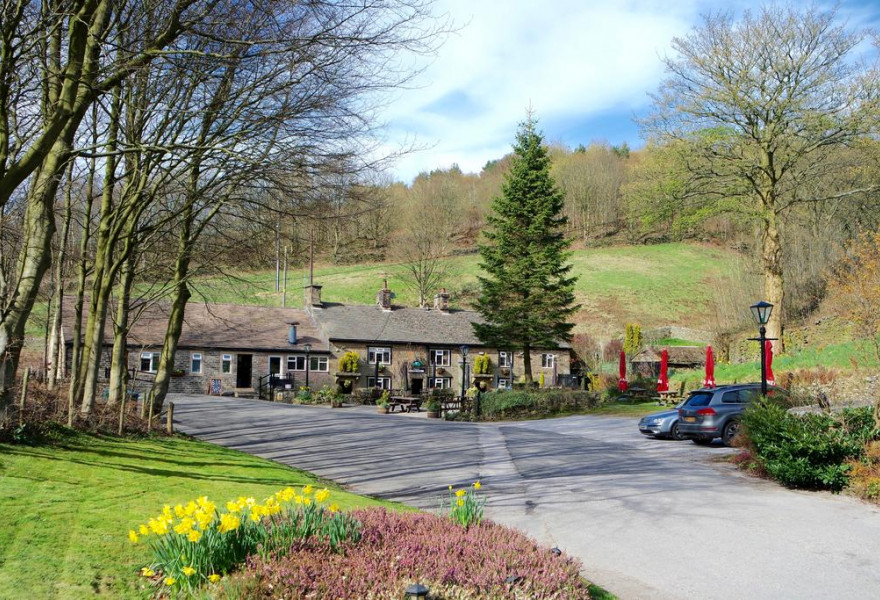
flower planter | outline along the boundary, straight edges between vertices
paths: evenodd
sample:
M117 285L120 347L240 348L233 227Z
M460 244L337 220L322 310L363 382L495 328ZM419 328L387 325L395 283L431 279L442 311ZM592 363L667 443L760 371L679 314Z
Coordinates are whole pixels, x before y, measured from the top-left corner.
M388 409L387 405L377 405L376 410L377 414L388 414Z
M428 411L426 412L427 418L440 418L440 411Z

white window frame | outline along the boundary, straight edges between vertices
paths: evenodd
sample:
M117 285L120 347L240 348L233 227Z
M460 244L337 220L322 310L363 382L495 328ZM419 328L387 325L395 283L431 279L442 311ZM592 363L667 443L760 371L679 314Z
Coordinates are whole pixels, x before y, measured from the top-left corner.
M325 355L311 355L309 363L309 372L329 372L329 357Z
M392 349L389 347L368 347L368 364L376 364L377 358L380 364L390 364L392 360Z
M499 351L498 358L498 364L500 368L509 368L512 366L513 358L512 352L506 351Z
M451 350L447 349L431 349L430 356L431 364L437 367L451 367ZM438 356L442 360L438 361Z
M499 378L497 381L497 386L496 384L497 389L503 389L505 390L510 388L510 383L508 379L506 378Z
M221 374L231 374L232 370L232 354L223 354L221 357Z
M289 372L305 372L306 368L306 356L303 354L297 354L295 355L288 355L286 363L286 370ZM290 367L293 362L293 368Z
M392 381L391 377L383 376L378 377L378 388L385 390L392 390L391 381ZM367 387L370 388L376 387L377 378L370 376L367 379Z
M430 380L434 384L430 387L437 389L452 389L452 378L446 377L436 377Z
M155 361L157 353L151 352L141 352L140 358L139 371L143 372L154 373L156 372L156 366ZM143 369L144 361L145 359L149 360L149 369Z
M541 368L554 368L555 362L555 354L549 353L541 353Z
M190 359L190 374L202 374L203 370L203 357L202 353L199 352L195 353L191 353ZM198 366L198 368L195 367Z

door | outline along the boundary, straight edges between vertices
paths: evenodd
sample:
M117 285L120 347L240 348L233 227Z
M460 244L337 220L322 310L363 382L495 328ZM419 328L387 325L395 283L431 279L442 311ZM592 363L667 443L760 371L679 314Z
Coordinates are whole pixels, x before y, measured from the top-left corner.
M252 354L239 354L237 357L237 366L236 387L241 388L252 388Z
M411 392L413 396L419 395L422 393L423 383L423 378L413 378L411 381Z
M281 374L281 356L270 356L268 359L269 374L274 376L280 378Z

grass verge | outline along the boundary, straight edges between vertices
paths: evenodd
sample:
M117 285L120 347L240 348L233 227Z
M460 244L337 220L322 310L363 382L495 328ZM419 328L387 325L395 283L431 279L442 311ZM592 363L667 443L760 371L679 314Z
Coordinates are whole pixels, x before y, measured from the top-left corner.
M126 537L127 531L161 510L162 505L185 502L203 494L220 503L240 495L264 497L284 487L320 484L334 490L333 499L343 510L363 506L401 506L346 493L310 474L240 452L181 437L166 438L119 439L76 434L56 445L39 447L0 445L0 505L6 510L0 525L0 598L82 598L100 595L116 598L137 598L145 596L136 575L149 556L146 546L131 544Z

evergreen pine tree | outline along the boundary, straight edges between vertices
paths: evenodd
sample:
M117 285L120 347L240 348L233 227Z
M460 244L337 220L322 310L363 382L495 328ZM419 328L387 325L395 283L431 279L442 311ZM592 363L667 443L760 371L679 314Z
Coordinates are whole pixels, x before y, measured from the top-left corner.
M522 349L526 383L533 382L530 350L537 347L551 348L571 339L572 324L567 320L578 307L574 305L574 277L568 276L572 266L567 264L569 242L562 232L567 219L562 215L564 196L556 186L550 174L550 160L540 134L536 129L536 121L530 113L518 129L511 166L502 186L501 195L493 199L492 212L487 218L489 229L484 233L487 243L480 245L481 267L487 276L479 276L481 291L476 306L487 322L474 325L475 333L484 343L501 348Z

